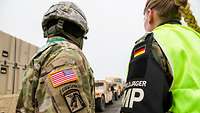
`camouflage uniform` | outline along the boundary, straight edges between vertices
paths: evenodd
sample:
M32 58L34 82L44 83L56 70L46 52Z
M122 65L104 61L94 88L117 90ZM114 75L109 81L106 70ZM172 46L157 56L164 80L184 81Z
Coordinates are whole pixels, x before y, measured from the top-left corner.
M65 38L59 37L54 37L49 39L47 45L42 48L33 58L30 63L26 72L25 73L23 81L23 87L20 94L18 101L17 108L16 112L25 113L85 113L94 113L94 80L93 73L90 66L89 66L88 62L82 52L77 46L72 43L68 42ZM65 78L66 75L69 78Z
M161 49L159 45L156 41L157 40L153 40L152 47L152 53L154 57L157 62L158 64L159 62L159 64L166 74L169 85L170 84L172 83L173 76L172 75L172 71L168 61L166 57Z
M50 7L43 17L42 26L44 32L44 36L49 38L46 45L34 56L29 65L24 77L23 82L23 86L18 100L16 112L27 113L94 113L94 104L95 106L94 97L94 80L93 73L86 59L81 50L83 45L83 39L86 38L85 36L88 31L88 28L86 18L84 14L75 4L71 2L66 1L64 2L60 2Z

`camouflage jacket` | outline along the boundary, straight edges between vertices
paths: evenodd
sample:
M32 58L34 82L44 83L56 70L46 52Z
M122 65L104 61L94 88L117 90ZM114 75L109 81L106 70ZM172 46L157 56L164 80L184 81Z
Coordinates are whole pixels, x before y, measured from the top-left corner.
M47 43L32 59L26 71L23 79L22 90L21 90L16 109L16 112L23 113L83 113L95 113L94 109L95 105L94 98L94 80L93 73L90 66L89 66L88 62L80 49L75 45L67 41L61 37L54 37L49 39Z

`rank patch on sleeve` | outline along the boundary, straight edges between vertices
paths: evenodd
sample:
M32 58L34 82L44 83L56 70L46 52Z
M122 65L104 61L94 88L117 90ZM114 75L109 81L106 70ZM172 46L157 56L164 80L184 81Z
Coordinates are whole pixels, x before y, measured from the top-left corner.
M143 47L140 48L135 50L134 53L134 57L136 57L140 55L144 54L146 49L144 45Z
M64 96L65 99L71 112L71 113L75 113L75 112L79 111L85 107L86 107L86 105L83 100L78 90L72 90L71 92L65 95Z
M64 70L58 71L54 73L50 74L49 75L50 80L54 88L55 87L56 87L66 83L72 82L78 80L78 78L74 70L72 69L66 69Z

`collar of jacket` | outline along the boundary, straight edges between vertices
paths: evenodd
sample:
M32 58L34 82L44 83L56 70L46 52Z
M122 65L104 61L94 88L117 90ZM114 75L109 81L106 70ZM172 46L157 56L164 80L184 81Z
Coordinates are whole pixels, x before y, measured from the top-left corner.
M181 24L179 25L183 24L179 21L181 20L174 19L172 20L166 21L158 25L159 26L166 24Z
M54 36L56 37L49 38L47 41L47 45L56 43L64 41L66 41L66 39L62 37L58 36Z
M60 36L55 36L50 38L46 41L48 42L38 50L37 53L39 53L43 51L48 47L57 43L61 42L66 41L66 39Z

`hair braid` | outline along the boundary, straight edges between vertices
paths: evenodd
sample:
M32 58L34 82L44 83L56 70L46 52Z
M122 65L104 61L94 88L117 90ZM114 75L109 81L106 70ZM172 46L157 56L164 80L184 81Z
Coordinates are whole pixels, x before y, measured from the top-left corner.
M191 10L190 7L189 2L188 4L187 0L175 0L175 3L178 7L179 5L179 10L181 14L184 19L184 20L187 24L189 26L195 30L200 33L200 27L199 27L195 18L194 15L193 15Z

